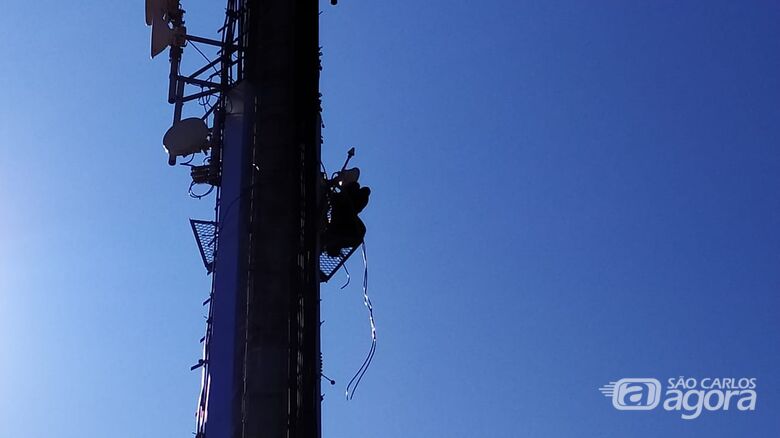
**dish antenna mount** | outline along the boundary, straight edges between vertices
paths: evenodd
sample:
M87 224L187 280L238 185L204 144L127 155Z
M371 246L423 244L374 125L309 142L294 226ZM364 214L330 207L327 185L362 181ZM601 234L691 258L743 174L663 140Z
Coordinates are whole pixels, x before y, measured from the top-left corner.
M152 59L169 48L170 72L167 102L174 105L173 123L162 141L169 156L168 163L174 166L176 158L198 152L210 152L209 165L215 167L213 174L219 174L221 148L221 136L225 110L226 94L243 76L243 50L240 44L239 28L244 20L245 11L239 6L242 2L229 0L225 25L220 28L221 40L208 39L187 34L184 18L184 12L178 0L145 0L145 22L151 29L150 54ZM217 56L190 75L180 74L181 60L185 48L189 42L204 44L217 48ZM200 101L205 113L200 117L192 117L182 120L183 105L192 101Z

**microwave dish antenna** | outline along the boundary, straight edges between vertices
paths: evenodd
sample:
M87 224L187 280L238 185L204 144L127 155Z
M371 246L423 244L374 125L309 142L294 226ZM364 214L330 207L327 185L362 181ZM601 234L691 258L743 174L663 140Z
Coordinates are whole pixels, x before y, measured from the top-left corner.
M146 24L151 27L151 57L153 58L170 46L176 45L179 40L178 36L183 35L186 33L182 25L183 23L181 19L183 12L180 8L178 0L146 0L145 5L145 14Z
M172 125L163 137L163 144L165 149L169 156L169 164L174 165L176 161L176 157L185 156L204 151L209 149L209 137L210 131L206 124L201 118L194 117L180 120Z
M151 26L157 17L165 21L170 21L170 19L179 9L179 0L145 0L146 25Z

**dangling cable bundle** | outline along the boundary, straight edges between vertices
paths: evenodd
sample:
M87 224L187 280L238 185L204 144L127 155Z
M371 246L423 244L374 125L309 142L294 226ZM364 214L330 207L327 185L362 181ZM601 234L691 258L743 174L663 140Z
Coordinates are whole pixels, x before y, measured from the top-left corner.
M361 246L363 260L364 264L363 291L364 304L368 310L369 319L371 330L372 343L366 358L359 369L349 382L346 389L346 399L351 400L354 396L360 382L365 374L373 359L376 349L377 342L376 329L373 313L373 307L367 291L368 281L368 269L365 242L363 242Z
M346 283L339 288L342 289L346 288L349 284L351 280L351 277L348 269L346 265L347 264L342 264L342 268L345 272L346 276Z

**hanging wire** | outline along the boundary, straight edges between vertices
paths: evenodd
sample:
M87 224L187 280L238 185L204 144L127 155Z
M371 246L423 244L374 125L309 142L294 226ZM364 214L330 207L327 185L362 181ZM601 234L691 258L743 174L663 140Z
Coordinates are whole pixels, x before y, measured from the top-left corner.
M207 196L213 192L216 186L210 185L209 189L205 192L201 194L198 194L193 191L194 186L196 185L195 181L192 181L189 186L188 193L190 197L196 199L200 199ZM202 161L202 165L206 165L210 164L211 160L211 156L206 155Z
M368 268L365 241L361 246L363 260L364 264L363 287L363 292L364 304L368 310L369 322L370 322L372 342L368 353L363 363L359 369L349 382L346 389L346 399L351 400L354 396L359 384L365 374L373 359L376 349L377 342L376 329L373 312L373 306L368 294Z
M197 101L199 105L203 107L204 111L207 110L206 106L210 107L212 105L211 103L213 96L214 98L213 94L209 94L207 95L198 97ZM201 86L200 88L201 92L205 92L205 87Z
M181 165L186 166L190 166L190 163L194 160L195 156L195 153L193 153L189 155L189 159L186 161L178 164ZM186 155L185 158L187 158Z
M189 196L195 199L200 199L207 196L212 193L215 188L215 186L211 185L207 191L201 194L196 193L193 191L193 187L197 184L193 181L190 185L188 191Z
M349 284L351 280L351 277L348 269L345 262L344 264L343 262L342 267L345 272L346 276L346 283L339 288L342 289L346 288Z
M208 58L200 48L192 41L188 41L195 49L207 62L209 65L212 61L212 60ZM216 67L212 65L212 69L218 74L219 74L219 72L216 68Z
M202 96L197 99L197 102L201 107L204 112L203 120L207 120L208 116L213 110L214 104L212 104L212 98L215 97L211 94L207 94L209 95ZM200 88L202 93L205 89L202 85Z

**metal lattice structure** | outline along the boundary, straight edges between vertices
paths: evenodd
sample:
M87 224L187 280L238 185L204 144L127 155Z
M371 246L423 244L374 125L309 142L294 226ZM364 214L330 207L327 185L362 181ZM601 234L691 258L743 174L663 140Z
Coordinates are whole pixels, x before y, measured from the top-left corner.
M357 247L351 248L342 248L340 256L333 257L324 252L321 253L319 259L320 282L327 282L338 270L355 251Z
M216 246L216 239L217 223L213 221L207 221L190 219L190 223L194 234L197 245L205 267L209 274L213 271Z
M228 0L219 40L188 35L180 0L146 0L146 24L152 27L151 56L158 55L169 48L168 102L174 105L173 124L164 142L170 164L200 152L208 154L202 164L179 163L190 167L190 196L198 199L213 191L216 195L214 221L189 220L202 260L213 284L204 305L208 306L202 358L191 369L201 369L201 388L196 415L195 438L321 438L320 281L327 281L354 251L353 247L342 251L337 258L321 254L318 245L321 228L320 199L321 130L319 82L319 4L312 0ZM207 63L190 74L181 72L182 55L190 46L206 58ZM185 105L203 104L203 116L183 118ZM215 53L209 58L196 44L210 46ZM196 184L211 185L207 191L191 191ZM317 261L322 261L324 271L318 269Z

